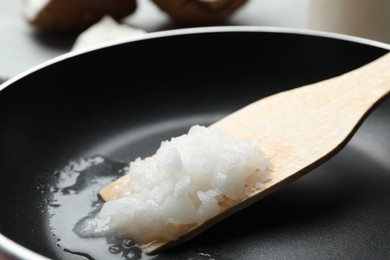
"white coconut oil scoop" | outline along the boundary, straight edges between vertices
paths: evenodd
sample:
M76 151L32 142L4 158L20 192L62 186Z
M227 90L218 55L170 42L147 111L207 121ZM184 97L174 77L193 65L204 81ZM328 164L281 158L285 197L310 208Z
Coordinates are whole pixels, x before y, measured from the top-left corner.
M193 237L219 221L253 203L300 177L323 163L334 155L347 143L371 110L390 93L390 53L362 67L337 77L276 94L259 100L229 115L209 127L220 128L226 133L238 139L261 140L262 148L273 167L270 180L260 189L238 203L200 225L184 231L174 241L155 241L142 245L145 253L152 254L181 243ZM131 180L125 175L101 190L100 195L103 200L108 201L121 197L114 187L118 183Z

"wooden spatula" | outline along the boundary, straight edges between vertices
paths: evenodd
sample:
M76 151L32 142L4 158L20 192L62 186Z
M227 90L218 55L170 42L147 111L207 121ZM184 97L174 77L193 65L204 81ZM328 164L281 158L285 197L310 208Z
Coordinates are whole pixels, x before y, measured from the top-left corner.
M373 62L360 68L337 77L270 96L253 103L231 114L215 123L209 127L224 129L226 133L239 139L250 139L261 140L263 151L274 166L271 176L271 180L265 184L265 188L255 192L247 198L213 218L203 224L182 232L176 241L153 241L143 246L145 252L151 254L183 242L193 237L224 218L238 211L300 177L323 163L337 153L349 140L371 110L390 93L390 54L387 54ZM101 190L100 195L103 200L108 201L124 196L114 188L123 181L132 181L125 175Z

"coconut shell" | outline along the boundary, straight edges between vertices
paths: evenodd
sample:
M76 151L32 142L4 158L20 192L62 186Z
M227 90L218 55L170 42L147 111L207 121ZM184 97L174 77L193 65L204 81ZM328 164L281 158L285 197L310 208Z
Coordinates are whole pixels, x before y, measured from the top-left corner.
M246 0L152 0L160 9L164 11L173 19L177 22L181 24L190 25L210 25L219 23L223 21L227 18L248 1Z
M136 9L136 0L50 0L37 14L35 17L28 19L29 23L39 29L47 31L70 32L79 32L84 30L101 19L104 15L108 15L117 20L119 20L133 13Z

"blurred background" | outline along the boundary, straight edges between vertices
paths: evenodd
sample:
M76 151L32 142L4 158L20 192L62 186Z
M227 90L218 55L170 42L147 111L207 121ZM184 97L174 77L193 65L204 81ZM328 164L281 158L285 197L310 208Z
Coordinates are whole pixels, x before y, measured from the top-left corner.
M386 0L258 0L238 1L240 6L225 18L217 22L201 24L197 23L193 24L181 23L172 18L172 13L168 13L160 7L163 1L153 0L134 0L136 7L131 13L123 16L118 22L132 28L142 29L145 33L187 27L217 25L247 25L281 27L321 30L353 35L390 43L390 1ZM80 0L1 0L0 8L0 79L8 79L34 66L71 50L81 31L62 32L54 30L50 31L42 30L42 24L38 25L27 19L26 14L31 16L31 12L38 13L39 4L42 11L45 2L47 6L49 2L61 2L75 6ZM216 9L227 2L237 0L195 0L202 3L214 2L212 8ZM178 9L180 14L180 6L172 7ZM115 36L119 37L120 33Z

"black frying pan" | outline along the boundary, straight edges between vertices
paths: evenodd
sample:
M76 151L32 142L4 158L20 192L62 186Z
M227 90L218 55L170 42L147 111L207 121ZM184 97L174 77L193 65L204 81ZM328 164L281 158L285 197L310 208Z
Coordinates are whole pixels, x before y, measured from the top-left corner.
M84 259L87 255L102 259L121 259L128 245L123 241L79 238L72 233L73 221L83 215L95 198L85 201L85 189L94 195L103 184L96 182L95 174L109 182L131 160L153 154L161 141L185 132L194 124L208 125L223 116L251 102L274 93L335 76L360 66L388 52L390 46L365 40L341 36L289 30L240 27L195 29L152 34L142 39L118 44L75 55L63 56L11 80L4 84L0 93L0 247L19 258L43 259L30 251L52 259ZM390 258L390 99L380 105L367 119L347 146L327 163L290 185L225 220L183 245L157 256L157 259L383 259ZM67 180L63 170L84 160L105 160L104 164L99 165ZM68 251L77 252L83 256L73 254Z

